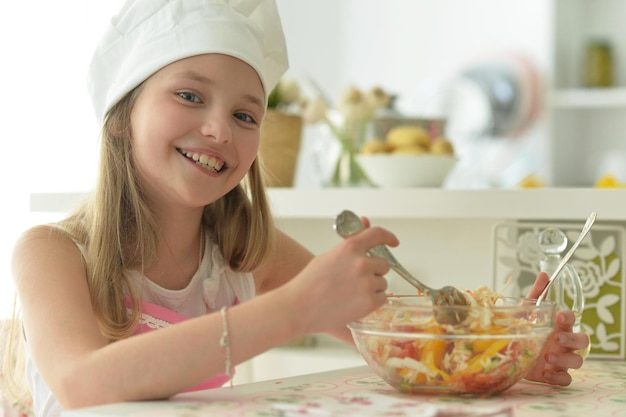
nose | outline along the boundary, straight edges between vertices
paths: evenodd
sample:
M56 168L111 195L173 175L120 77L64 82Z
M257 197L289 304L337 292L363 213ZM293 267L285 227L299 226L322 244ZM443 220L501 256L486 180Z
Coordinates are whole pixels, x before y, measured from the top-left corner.
M200 129L202 136L212 137L217 142L229 142L232 138L232 132L230 124L232 120L232 115L225 112L213 110L206 113L203 118Z

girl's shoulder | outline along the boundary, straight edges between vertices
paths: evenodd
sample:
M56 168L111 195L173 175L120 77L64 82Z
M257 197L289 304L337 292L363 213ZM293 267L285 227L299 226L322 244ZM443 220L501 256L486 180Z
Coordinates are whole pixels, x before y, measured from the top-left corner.
M30 258L39 254L80 253L80 250L77 244L71 237L70 233L58 224L45 224L31 227L23 232L18 238L14 246L13 259L19 261L22 257Z
M60 225L55 223L51 223L49 224L45 224L37 225L25 230L19 237L17 241L19 243L26 243L34 241L44 240L56 243L64 241L68 241L72 242L69 232Z

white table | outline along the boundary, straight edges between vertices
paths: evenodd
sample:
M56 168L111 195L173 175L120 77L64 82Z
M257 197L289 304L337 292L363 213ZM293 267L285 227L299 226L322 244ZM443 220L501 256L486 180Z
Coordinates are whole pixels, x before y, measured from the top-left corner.
M522 381L502 394L486 398L474 398L441 396L403 395L396 392L377 377L365 366L242 385L231 388L227 387L176 396L169 401L121 403L64 412L62 417L117 417L121 416L144 417L206 417L213 416L228 417L312 415L313 411L329 417L355 415L342 413L351 405L338 404L337 399L348 394L361 396L366 399L357 405L361 407L361 415L374 416L389 410L393 402L414 403L436 407L441 411L462 409L469 416L476 416L488 410L509 410L501 416L527 417L546 416L573 416L592 415L596 417L626 417L626 361L612 361L588 360L581 370L572 371L573 384L563 388ZM280 413L275 410L284 407L300 408L301 414Z

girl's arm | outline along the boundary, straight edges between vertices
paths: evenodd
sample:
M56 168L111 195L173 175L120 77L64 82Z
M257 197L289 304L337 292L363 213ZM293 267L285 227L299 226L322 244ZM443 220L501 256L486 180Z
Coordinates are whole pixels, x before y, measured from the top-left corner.
M41 226L26 232L16 245L13 257L13 272L19 297L26 337L35 363L53 394L65 409L112 402L166 398L225 371L225 348L219 345L223 330L220 312L192 319L155 331L110 343L101 335L93 313L81 253L70 239ZM262 294L252 300L230 308L228 314L231 359L234 366L271 348L307 334L333 331L366 314L384 302L386 283L383 277L389 267L385 261L370 258L364 254L371 246L396 243L392 234L378 228L372 228L340 243L330 251L314 258L293 248L293 255L300 258L285 263L276 272L274 284L264 280L260 284ZM307 264L294 280L286 280L305 259Z
M254 274L257 285L257 293L262 294L277 288L288 282L295 276L310 262L314 259L314 254L301 244L282 232L277 230L277 235L274 254L265 262L263 266L257 269ZM331 335L344 342L353 345L354 343L351 333L347 327L344 325L338 328L328 331Z

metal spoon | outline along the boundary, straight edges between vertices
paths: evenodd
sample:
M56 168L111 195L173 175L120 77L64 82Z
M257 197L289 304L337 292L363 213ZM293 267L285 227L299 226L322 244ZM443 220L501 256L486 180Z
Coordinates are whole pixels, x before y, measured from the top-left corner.
M581 232L578 237L569 250L564 256L559 264L551 276L546 286L538 298L537 297L536 305L539 306L546 297L548 293L549 288L555 279L567 263L575 251L591 229L595 221L597 216L596 212L592 212L587 219L585 224Z
M433 305L468 305L468 301L464 294L464 292L452 286L445 286L440 289L434 289L424 284L410 273L409 271L400 264L386 246L380 245L370 249L368 253L372 256L383 258L389 262L391 268L414 287L423 291L431 296ZM336 217L334 228L341 237L346 238L365 228L360 219L356 214L348 210L345 210ZM436 316L436 320L443 324L456 324L465 319L466 312L457 311L453 315L451 311Z

